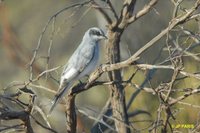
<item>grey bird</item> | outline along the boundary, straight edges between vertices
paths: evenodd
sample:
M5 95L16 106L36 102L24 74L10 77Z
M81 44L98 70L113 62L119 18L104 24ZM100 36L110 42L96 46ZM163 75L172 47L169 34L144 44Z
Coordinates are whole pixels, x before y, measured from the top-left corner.
M99 41L103 39L107 39L107 38L103 31L100 29L96 27L93 27L86 31L83 37L82 41L78 47L72 55L65 66L61 75L60 84L59 88L52 102L52 105L50 109L50 113L51 113L57 104L59 100L63 97L72 86L73 85L75 81L79 80L83 77L90 74L90 73L94 71L97 66L99 59Z

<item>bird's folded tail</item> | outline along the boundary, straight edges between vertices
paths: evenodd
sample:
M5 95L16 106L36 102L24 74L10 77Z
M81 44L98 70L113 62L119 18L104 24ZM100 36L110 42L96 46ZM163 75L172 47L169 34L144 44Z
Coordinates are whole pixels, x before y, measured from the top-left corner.
M56 107L57 103L58 103L65 93L69 86L66 86L66 87L61 90L63 91L61 91L57 94L55 96L51 103L52 104L48 114L50 115L55 107Z

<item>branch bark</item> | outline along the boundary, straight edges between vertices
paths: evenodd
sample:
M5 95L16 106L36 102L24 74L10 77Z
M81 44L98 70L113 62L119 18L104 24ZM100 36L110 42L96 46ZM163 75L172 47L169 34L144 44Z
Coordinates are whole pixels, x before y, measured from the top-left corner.
M67 102L65 111L66 117L67 120L66 121L67 133L76 133L76 122L77 124L76 117L75 102L75 95L68 95L67 97L66 104Z
M117 131L121 133L129 133L130 131L130 129L128 127L129 123L127 111L126 109L125 94L123 85L119 82L114 84L109 85L111 101L111 105L113 114L113 117L116 118L115 121L115 126ZM114 64L115 63L120 62L120 49L119 47L121 35L123 31L118 32L114 31L114 32L110 30L108 33L108 37L109 39L106 45L108 46L107 50L107 54L108 56L107 60L110 64ZM116 70L108 73L108 77L109 81L122 81L121 73L120 70Z

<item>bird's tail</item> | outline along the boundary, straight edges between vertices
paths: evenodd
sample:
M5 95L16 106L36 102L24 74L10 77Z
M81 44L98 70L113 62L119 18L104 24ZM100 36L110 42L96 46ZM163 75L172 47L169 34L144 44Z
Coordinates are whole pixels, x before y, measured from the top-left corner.
M56 106L57 104L63 96L68 89L69 86L64 87L59 93L58 91L58 95L57 93L51 103L52 104L50 110L49 109L49 114L51 114L53 110Z
M60 98L57 94L52 101L51 104L52 104L48 114L51 114L53 110L57 104L61 97Z

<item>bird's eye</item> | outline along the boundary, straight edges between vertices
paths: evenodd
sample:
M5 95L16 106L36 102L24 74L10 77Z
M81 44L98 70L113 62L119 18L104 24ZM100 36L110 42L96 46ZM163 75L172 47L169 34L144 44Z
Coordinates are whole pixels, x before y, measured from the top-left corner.
M96 35L100 36L98 35L101 35L100 32L99 33L97 30Z
M90 30L89 33L91 35L102 36L102 32L97 30Z

